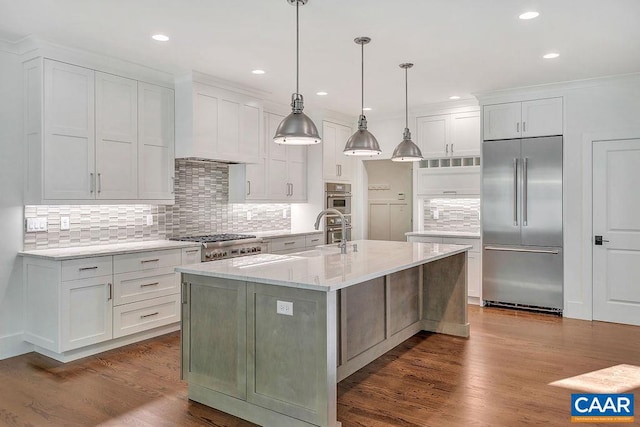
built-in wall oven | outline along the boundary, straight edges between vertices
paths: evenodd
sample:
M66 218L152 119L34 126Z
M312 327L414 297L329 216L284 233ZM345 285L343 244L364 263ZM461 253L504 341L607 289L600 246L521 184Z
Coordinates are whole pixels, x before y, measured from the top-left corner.
M342 218L337 215L326 215L325 220L326 244L339 243L346 237L347 240L351 240L351 231L352 227L351 218L351 184L337 183L325 183L326 208L333 208L343 214L346 225L346 236L342 236Z

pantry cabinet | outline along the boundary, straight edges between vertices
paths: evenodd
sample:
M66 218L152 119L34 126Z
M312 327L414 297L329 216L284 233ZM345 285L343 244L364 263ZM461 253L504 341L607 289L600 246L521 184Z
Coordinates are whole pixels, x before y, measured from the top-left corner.
M544 136L563 135L563 113L562 98L548 98L528 101L485 105L483 109L483 140L493 140Z
M417 134L416 141L422 152L424 158L433 158L469 156L480 155L480 114L478 110L474 111L418 117L416 121Z
M480 197L480 172L479 167L475 166L468 167L424 168L417 169L417 194L420 196L432 196L447 197L470 196Z
M173 160L173 90L49 59L37 58L24 63L25 91L25 130L26 152L25 203L70 203L115 202L137 200L153 201L159 203L172 203L174 198L170 188L174 173ZM164 150L161 157L146 150L149 131L151 127L164 128ZM139 93L148 89L166 94L161 115L156 114L157 108ZM149 183L160 187L162 191L148 191Z
M353 178L355 163L353 157L344 155L343 151L347 141L351 136L353 132L350 127L327 121L323 121L322 141L323 159L323 176L324 180L337 181L351 181Z

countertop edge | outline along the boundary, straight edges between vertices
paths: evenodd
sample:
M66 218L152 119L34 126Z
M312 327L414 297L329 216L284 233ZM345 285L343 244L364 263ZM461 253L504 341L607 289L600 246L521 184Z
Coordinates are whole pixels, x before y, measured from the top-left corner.
M465 232L445 231L424 231L422 232L406 232L404 236L413 236L436 237L467 238L480 239L481 237L480 233Z

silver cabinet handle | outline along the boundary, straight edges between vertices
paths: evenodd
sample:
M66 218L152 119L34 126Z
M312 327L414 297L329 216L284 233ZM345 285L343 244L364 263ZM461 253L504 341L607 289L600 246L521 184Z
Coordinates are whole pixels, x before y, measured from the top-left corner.
M516 124L516 128L518 129L516 129L519 134L520 130L520 122L517 122Z
M175 177L171 177L171 194L175 194L175 179L176 179Z
M152 286L160 285L159 284L159 282L152 282L154 283L142 284L139 286L142 288Z
M140 318L145 318L157 315L159 314L159 312L155 312L153 313L148 314L144 315L141 315Z
M523 121L522 124L522 128L523 132L526 132L526 122Z
M453 155L454 151L454 145L455 144L451 143L451 152Z
M79 268L79 271L94 270L99 268L97 266L93 266L91 267L83 267Z
M312 242L317 242L321 239L318 238L316 239L312 239L311 242L314 243Z
M182 282L181 285L181 302L182 304L186 304L187 302L187 284L186 282Z
M294 242L284 242L284 245L290 245L295 244L295 240Z
M199 249L195 249L193 250L186 250L186 253L190 253L188 254L199 252Z
M90 173L90 193L93 193L95 188L94 173Z
M247 194L245 195L250 195L251 193L251 181L249 180L247 180L247 189L248 187Z
M97 193L101 193L101 173L98 173L97 175L98 181L97 179L98 185Z
M294 192L294 190L293 183L288 184L290 185L290 196L293 196Z
M449 151L449 144L446 144L445 149L446 154L448 155Z
M527 198L528 190L528 177L527 173L528 169L528 158L525 157L523 160L523 172L522 170L523 178L523 186L522 193L523 199L522 204L523 202L522 213L522 225L527 226L528 217L527 213L528 209L528 196Z
M518 159L514 157L513 162L513 170L514 174L513 185L514 194L513 203L513 214L514 226L518 226L517 198L518 200Z
M514 252L538 253L547 254L552 254L556 255L560 252L557 250L532 249L513 248L509 247L484 246L486 247L483 249L495 251Z
M113 287L112 283L107 283L109 291L108 294L108 301L113 299Z
M159 260L159 258L155 258L157 259L142 260L139 262L143 263L158 262Z
M339 166L340 165L336 164L336 176L339 176Z

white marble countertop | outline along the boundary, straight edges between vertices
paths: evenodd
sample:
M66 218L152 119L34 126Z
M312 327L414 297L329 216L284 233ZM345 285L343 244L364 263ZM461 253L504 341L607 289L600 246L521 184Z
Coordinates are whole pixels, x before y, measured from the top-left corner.
M324 232L321 230L317 230L311 229L306 231L299 231L293 232L289 230L280 230L260 232L253 232L239 233L242 234L247 234L254 235L259 238L268 239L283 238L290 237L303 236L313 234L321 234Z
M419 236L442 237L456 237L471 238L480 239L480 232L456 231L429 230L428 230L417 232L408 232L404 234L407 236Z
M201 243L164 240L154 240L152 241L141 241L77 247L59 248L23 251L18 252L18 255L34 257L58 261L89 257L113 255L157 250L161 250L191 247L199 247Z
M177 267L177 272L213 277L251 281L276 285L317 290L329 292L412 267L467 251L472 247L468 245L459 245L361 240L349 243L349 253L340 255L340 250L334 245L320 246L312 250L284 255L265 254L242 257ZM357 252L353 252L353 243L357 245Z

